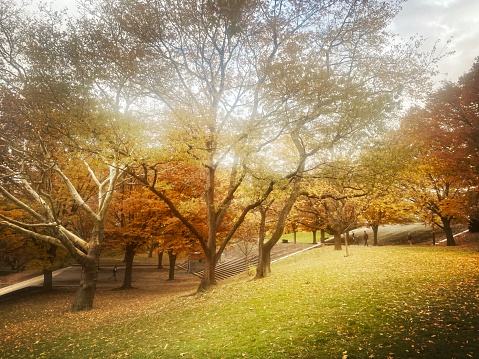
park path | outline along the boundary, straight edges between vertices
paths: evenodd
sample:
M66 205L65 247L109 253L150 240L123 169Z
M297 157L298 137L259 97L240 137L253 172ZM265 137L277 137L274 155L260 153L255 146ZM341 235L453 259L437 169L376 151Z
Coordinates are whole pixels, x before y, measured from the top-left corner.
M220 268L218 279L225 279L235 275L244 273L246 269L245 258L237 253L228 253L227 258L224 262L219 264L216 268ZM72 287L78 286L81 276L81 267L78 265L73 265L53 272L53 287L67 286ZM310 249L317 245L309 244L279 243L272 255L272 262ZM43 284L43 275L20 281L16 283L0 288L0 297L29 288L36 287L41 287ZM100 266L99 277L97 287L109 287L116 286L118 282L115 282L111 277L113 265L109 263ZM250 257L249 265L255 265L255 260L257 264L257 257ZM155 267L155 265L148 265L148 267ZM119 264L120 270L124 269ZM120 282L121 275L117 278ZM195 273L198 277L202 275ZM146 267L140 264L139 267ZM180 268L185 269L180 264Z

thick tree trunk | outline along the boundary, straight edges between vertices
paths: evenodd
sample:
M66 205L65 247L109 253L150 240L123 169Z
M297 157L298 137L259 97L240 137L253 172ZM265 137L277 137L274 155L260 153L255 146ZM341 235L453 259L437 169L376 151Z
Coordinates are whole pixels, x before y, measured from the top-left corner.
M372 224L371 227L373 231L373 245L376 246L378 245L378 233L379 225L377 224Z
M172 252L173 251L168 251L169 265L169 275L168 280L174 280L175 271L176 261L177 255Z
M96 286L98 275L98 259L94 260L94 259L85 264L82 267L82 273L80 282L80 286L77 292L75 300L71 308L72 311L76 311L91 310L93 307L93 302Z
M96 290L99 268L99 261L101 250L101 243L103 243L103 223L98 222L93 230L92 237L88 245L87 256L81 259L82 273L79 287L77 291L76 297L70 310L75 311L92 310L93 306L94 295Z
M258 279L267 277L271 272L271 253L272 247L269 247L263 246L260 257L258 259L258 264L256 270L256 274L255 278Z
M124 276L123 285L119 288L122 289L133 289L132 284L132 277L133 265L134 257L136 253L136 245L127 245L127 246L124 259L125 259L125 272Z
M325 241L325 231L326 230L322 229L320 231L320 239L321 243L324 243Z
M455 242L451 225L451 218L445 217L441 217L441 220L443 224L443 229L446 235L446 245L449 246L456 246L456 242Z
M205 291L209 289L217 284L215 276L215 269L216 265L214 255L212 256L205 256L205 261L204 274L199 286L198 291Z
M42 287L44 291L48 291L52 290L53 286L53 274L52 276L53 271L50 269L47 269L43 270L43 287Z
M334 231L334 250L342 250L341 235L341 233L337 231Z

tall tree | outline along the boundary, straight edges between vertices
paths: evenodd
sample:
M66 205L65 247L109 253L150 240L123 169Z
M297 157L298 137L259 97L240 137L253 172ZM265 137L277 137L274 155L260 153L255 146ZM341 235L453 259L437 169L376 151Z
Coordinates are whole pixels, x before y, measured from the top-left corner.
M287 216L299 194L303 173L315 166L315 157L329 158L328 149L353 136L373 134L394 107L401 91L407 91L423 81L431 64L417 53L417 42L401 43L383 30L399 9L399 1L287 1L208 1L200 3L194 0L170 1L126 1L93 3L83 21L90 22L90 39L97 39L96 44L88 47L97 50L99 58L106 59L113 57L105 73L119 73L150 99L148 123L164 131L168 127L174 153L187 157L203 169L207 233L203 234L183 215L180 206L157 187L156 181L161 174L145 155L138 166L143 172L138 177L167 204L200 243L206 256L206 267L200 290L215 284L215 265L225 247L249 211L260 205L272 189L270 185L262 195L243 207L238 216L232 213L236 197L255 162L268 157L282 169L269 171L289 180L289 193L278 221L278 228L264 249L269 251L280 238ZM234 218L228 234L219 236L219 230L225 226L227 218ZM158 133L147 141L154 148L164 133ZM286 152L291 149L295 152L293 160Z
M104 226L109 207L121 169L120 153L128 153L127 136L119 126L121 118L112 118L91 96L91 80L78 71L71 57L71 42L65 30L65 26L55 14L46 14L42 17L29 17L13 4L0 17L1 25L0 61L2 94L0 105L0 127L2 131L0 138L0 196L23 213L26 219L21 221L3 215L0 224L40 241L65 248L82 266L82 277L75 301L72 305L72 310L84 310L92 308L97 279L99 255L104 241ZM82 236L74 225L76 212L84 214L87 235Z
M445 231L448 245L455 245L451 225L452 221L464 221L470 214L469 208L474 208L478 181L478 167L479 161L477 153L479 146L479 99L478 95L479 81L479 60L476 60L471 70L460 78L457 84L447 83L430 97L423 108L414 108L403 121L402 132L403 140L408 142L409 147L415 151L408 175L404 182L410 190L411 198L427 213L432 212L440 218L440 223L435 223Z

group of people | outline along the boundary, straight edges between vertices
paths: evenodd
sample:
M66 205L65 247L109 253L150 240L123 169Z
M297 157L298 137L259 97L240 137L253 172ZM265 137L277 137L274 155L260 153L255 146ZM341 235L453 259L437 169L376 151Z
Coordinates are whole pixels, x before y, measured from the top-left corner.
M368 246L368 239L369 237L366 231L365 230L363 234L364 246ZM354 232L352 234L353 243L359 244L359 239L357 239Z
M368 234L365 229L363 234L364 246L368 246L368 238L369 238ZM359 245L359 241L356 237L354 231L352 234L353 243L355 243ZM407 238L408 244L411 245L412 245L412 237L411 233L408 233Z

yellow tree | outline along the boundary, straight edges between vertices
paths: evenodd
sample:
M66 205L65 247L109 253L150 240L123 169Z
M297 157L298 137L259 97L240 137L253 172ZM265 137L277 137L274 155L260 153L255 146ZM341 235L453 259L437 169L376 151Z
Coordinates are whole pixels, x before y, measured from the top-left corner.
M396 107L395 99L424 81L434 57L420 56L417 41L405 42L398 41L384 30L399 9L399 2L309 0L300 2L288 0L269 1L140 1L122 0L114 2L85 1L85 17L81 22L90 24L84 38L97 39L84 47L96 50L106 74L113 74L137 86L137 93L149 98L148 106L142 108L151 130L148 146L170 150L163 142L165 132L176 133L170 152L188 157L204 170L204 205L208 232L204 234L182 213L181 206L158 187L159 171L146 155L138 159L138 178L165 202L201 245L206 257L205 273L199 289L205 289L215 284L215 266L222 252L249 211L259 206L272 190L271 186L266 186L265 192L242 209L239 214L232 213L236 197L250 174L251 164L261 158L269 157L282 164L291 160L284 148L293 149L294 162L287 163L281 177L288 182L288 195L277 221L278 227L264 248L268 252L281 237L288 214L299 194L305 172L316 166L320 156L326 158L331 147L356 135L365 136L372 134ZM219 233L226 225L232 230L226 236ZM227 218L234 218L234 222L226 223Z
M39 241L65 248L82 267L82 275L77 295L72 305L72 310L87 310L92 308L98 271L99 256L104 240L104 226L109 207L122 167L121 156L130 152L126 132L120 128L121 118L110 116L91 96L91 78L84 77L82 72L77 70L71 54L62 50L70 48L70 40L64 31L64 25L55 15L30 18L14 4L2 3L0 57L0 82L2 93L0 100L0 127L2 131L0 138L1 159L0 172L0 194L5 201L22 213L22 220L8 216L1 217L0 224ZM74 223L80 212L86 219L85 234L76 230Z
M410 223L415 220L415 212L413 204L405 194L401 186L401 175L411 156L410 148L406 143L402 141L399 134L395 131L391 131L380 139L373 141L371 145L362 149L359 159L359 170L357 176L357 180L361 181L364 189L367 194L362 201L360 214L362 219L373 231L373 244L377 246L378 240L378 230L381 225L390 224Z

